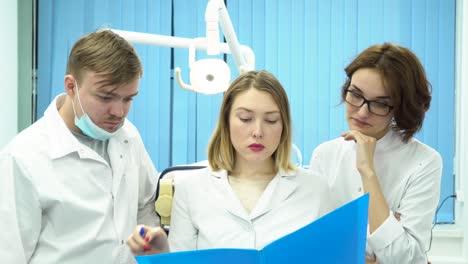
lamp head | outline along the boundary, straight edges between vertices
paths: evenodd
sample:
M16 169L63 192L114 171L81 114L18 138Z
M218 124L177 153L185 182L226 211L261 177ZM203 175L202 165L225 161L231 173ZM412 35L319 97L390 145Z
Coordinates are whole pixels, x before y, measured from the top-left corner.
M193 89L197 92L208 94L212 94L216 93L223 92L229 87L230 77L230 71L229 67L226 62L220 59L204 59L192 62L190 68L190 81Z

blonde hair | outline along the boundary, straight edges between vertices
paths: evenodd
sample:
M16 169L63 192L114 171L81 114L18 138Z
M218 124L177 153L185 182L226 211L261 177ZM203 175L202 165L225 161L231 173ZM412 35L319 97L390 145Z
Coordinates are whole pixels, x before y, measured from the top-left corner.
M241 75L233 81L224 95L217 125L210 140L208 147L208 161L210 166L213 170L226 169L229 173L233 171L235 163L235 150L230 139L229 122L229 117L234 100L242 93L250 89L256 89L263 92L266 92L272 96L279 109L283 126L280 142L276 150L272 156L275 163L275 169L291 170L295 168L290 161L292 140L291 118L288 99L287 95L280 82L270 73L266 71L251 71Z
M74 76L77 80L77 83L81 81L85 72L88 71L94 72L106 79L101 84L101 86L124 84L128 83L142 76L143 72L141 63L139 57L130 43L120 36L108 29L104 29L88 34L77 41L72 48L68 60L66 73Z

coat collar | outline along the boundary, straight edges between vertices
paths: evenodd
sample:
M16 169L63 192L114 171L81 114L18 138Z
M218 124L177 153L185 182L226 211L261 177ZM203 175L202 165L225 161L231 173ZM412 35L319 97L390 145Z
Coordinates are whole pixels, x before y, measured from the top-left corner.
M382 152L386 152L390 149L397 147L398 148L404 145L404 144L398 132L395 131L391 129L386 133L386 135L377 141L375 152L377 153Z
M227 197L227 199L224 203L225 209L231 214L250 222L278 207L297 189L298 183L296 182L297 170L290 170L288 171L280 170L268 185L260 197L249 216L243 207L239 199L230 185L228 181L226 170L213 171L210 167L209 170L210 175L217 191L224 192L220 197Z
M209 172L209 174L213 177L220 179L224 178L225 179L227 180L227 171L223 169L222 169L215 171L210 168L208 168ZM275 178L279 176L280 177L291 177L296 176L297 172L296 170L291 170L285 171L287 170L280 169L278 173L276 174Z
M79 142L66 125L58 110L64 102L66 94L60 94L53 100L44 113L46 132L49 136L50 147L49 154L52 159L57 159L65 156L76 151L81 158L97 158L88 151L84 151L84 146ZM136 129L126 120L124 125L119 132L109 140L109 153L116 143L126 144L131 140L136 137Z

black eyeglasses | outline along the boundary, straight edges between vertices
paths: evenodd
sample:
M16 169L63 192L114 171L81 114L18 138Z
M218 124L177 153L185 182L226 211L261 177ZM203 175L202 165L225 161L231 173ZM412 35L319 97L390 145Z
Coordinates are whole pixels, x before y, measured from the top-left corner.
M346 88L345 100L347 103L355 107L359 108L363 106L365 104L367 104L368 110L372 113L379 116L387 116L394 107L381 102L368 100L358 93L354 91L347 89Z

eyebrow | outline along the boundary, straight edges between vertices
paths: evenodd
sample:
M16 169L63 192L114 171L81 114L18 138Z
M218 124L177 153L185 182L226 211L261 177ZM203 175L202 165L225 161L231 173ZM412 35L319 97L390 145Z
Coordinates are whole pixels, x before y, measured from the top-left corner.
M98 91L95 93L100 94L104 94L108 96L113 96L113 97L117 96L118 97L123 97L117 94L112 91L107 92L105 91ZM135 97L137 94L138 96L139 91L136 92L127 96L123 96L124 98Z
M104 94L109 96L113 96L118 95L113 92L119 88L120 84L116 84L112 85L113 84L108 84L108 80L104 79L105 80L100 80L95 82L94 85L99 85L97 91L97 93ZM133 97L137 95L138 94L138 90L137 92L131 95L125 97Z
M358 91L362 94L363 94L362 90L354 84L351 84L350 87L352 87ZM391 97L389 96L379 96L374 98L375 99L389 99L390 101Z
M138 91L134 93L127 96L126 95L127 99L129 97L134 97L138 95L139 91Z
M236 111L246 111L250 113L254 111L253 110L243 107L239 107L234 110ZM268 115L270 114L273 114L278 113L279 115L280 111L278 110L273 110L275 111L270 111L263 113Z

